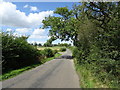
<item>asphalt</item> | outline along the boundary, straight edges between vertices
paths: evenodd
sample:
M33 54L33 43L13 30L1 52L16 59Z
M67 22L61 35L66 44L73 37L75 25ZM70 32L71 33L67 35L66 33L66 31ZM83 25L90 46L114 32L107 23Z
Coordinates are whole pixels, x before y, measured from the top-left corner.
M70 50L67 49L67 51L63 53L60 53L63 55L60 57L55 59L45 63L45 64L39 66L31 70L23 72L23 73L13 78L6 80L2 82L2 88L80 88L79 83L79 79L76 73L74 66L73 60L71 56L72 55Z

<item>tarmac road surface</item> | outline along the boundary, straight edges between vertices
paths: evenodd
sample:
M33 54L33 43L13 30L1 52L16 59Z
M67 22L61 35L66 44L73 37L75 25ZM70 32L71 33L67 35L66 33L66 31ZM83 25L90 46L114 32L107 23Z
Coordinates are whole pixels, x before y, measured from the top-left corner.
M72 55L70 50L67 49L66 52L62 53L62 56L60 57L45 63L45 64L39 66L31 70L23 72L23 73L13 78L6 80L2 82L2 88L77 88L81 87L79 85L79 79L77 75L75 70L73 61L71 55Z

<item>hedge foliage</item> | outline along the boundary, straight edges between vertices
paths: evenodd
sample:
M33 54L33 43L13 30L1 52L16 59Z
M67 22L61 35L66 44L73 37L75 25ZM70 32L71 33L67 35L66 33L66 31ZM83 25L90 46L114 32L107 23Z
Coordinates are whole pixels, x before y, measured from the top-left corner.
M62 52L66 51L66 48L60 48L61 53Z
M82 22L79 22L80 26L79 31L79 35L77 45L73 53L74 57L76 57L77 61L78 64L81 65L85 64L87 67L88 65L87 69L91 69L93 71L94 75L98 77L102 82L112 84L109 86L114 85L111 87L119 87L120 85L120 66L119 68L120 62L120 24L118 24L120 21L119 15L120 15L119 10L120 12L120 2L116 2L112 3L111 2L107 3L108 2L103 3L103 2L96 3L90 2L92 3L84 3L84 6L80 8L85 8L88 10L81 12L81 16ZM100 9L100 11L96 11L99 9ZM117 12L119 13L116 13ZM93 14L94 13L96 14Z
M4 32L2 34L1 32L2 40L2 69L3 73L4 73L10 70L16 69L27 66L32 65L30 64L42 63L42 60L48 57L53 57L55 53L56 55L57 51L54 51L50 49L46 49L41 51L36 48L35 46L31 45L27 42L27 38L29 37L21 36L22 37L13 36L13 34L12 33Z

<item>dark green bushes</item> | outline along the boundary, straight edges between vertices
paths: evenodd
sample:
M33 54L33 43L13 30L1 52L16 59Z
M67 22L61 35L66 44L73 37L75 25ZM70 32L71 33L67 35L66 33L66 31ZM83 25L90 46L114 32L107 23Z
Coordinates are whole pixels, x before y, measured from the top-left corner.
M16 69L22 67L30 65L36 63L41 62L39 58L40 54L41 55L39 51L35 47L31 45L26 41L27 37L21 36L23 37L16 37L9 33L2 33L2 67L3 73L7 71L8 70Z
M120 76L119 78L120 73L119 69L120 71L119 65L120 61L110 58L108 54L108 56L104 54L106 54L106 53L102 51L98 48L96 47L92 47L94 48L90 48L90 51L87 55L82 49L76 48L73 50L73 56L78 60L76 61L78 65L82 65L87 67L84 68L88 68L87 69L92 71L93 75L98 78L104 83L108 84L109 87L117 87L119 86L119 82Z
M58 50L53 50L53 51L54 56L57 52L58 54Z
M94 75L94 76L98 77L101 81L107 84L108 84L109 87L119 87L120 85L120 66L119 68L120 60L120 28L120 24L118 24L119 20L119 17L120 13L116 13L114 12L119 12L120 8L120 2L110 3L112 2L106 3L108 2L102 3L96 3L92 2L90 3L84 3L83 9L84 11L84 8L87 8L86 12L83 11L81 14L81 18L82 22L79 22L80 27L79 28L79 35L77 45L75 49L74 48L73 56L77 59L77 63L80 65L87 66L86 68L89 70L91 70ZM110 6L111 6L109 9L107 8Z
M51 50L53 49L46 48L46 50L45 48L43 52L46 57L53 57L54 55L53 51Z
M61 53L62 52L66 51L66 48L60 48Z
M33 64L42 63L42 60L49 57L53 57L58 51L54 50L54 51L50 49L41 50L41 51L36 48L35 46L31 45L27 42L27 37L22 36L20 37L13 36L12 33L3 32L2 34L1 32L2 40L2 72L4 73L11 70L18 69L23 67L28 66Z

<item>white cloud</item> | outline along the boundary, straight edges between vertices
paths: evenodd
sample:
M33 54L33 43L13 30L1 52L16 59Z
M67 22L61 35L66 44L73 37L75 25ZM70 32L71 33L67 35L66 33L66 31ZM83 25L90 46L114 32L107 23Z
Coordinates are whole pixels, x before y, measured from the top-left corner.
M12 30L13 29L7 28L6 31L11 32Z
M43 29L35 29L29 38L30 39L46 39L44 38L48 39L48 36L47 35L43 35L45 34L45 30Z
M21 37L22 36L27 36L22 34L15 32L14 31L13 36Z
M27 4L22 8L30 8L30 10L36 12L34 11L38 11L38 8L34 6L31 6Z
M33 35L30 37L28 38L40 39L48 39L48 36L41 36L37 35Z
M31 29L27 28L18 28L17 27L16 32L22 33L26 33L30 32Z
M32 11L38 11L38 8L33 6L31 6L30 9Z
M17 37L24 36L29 36L29 32L30 33L33 31L29 28L19 28L15 29L15 30L13 34L15 36L19 36Z
M17 8L16 5L9 2L0 2L0 18L2 19L2 23L1 24L6 26L19 27L25 28L34 27L39 27L37 26L42 25L42 21L44 18L50 16L48 15L53 15L53 11L44 11L37 13L30 13L27 15L26 16L25 12L20 12L22 11L15 9Z
M28 7L27 3L23 8L28 8Z
M37 41L28 41L28 43L35 43L36 42L37 44L41 43L42 45L46 42Z
M46 31L43 29L35 29L33 33L35 35L41 35Z

